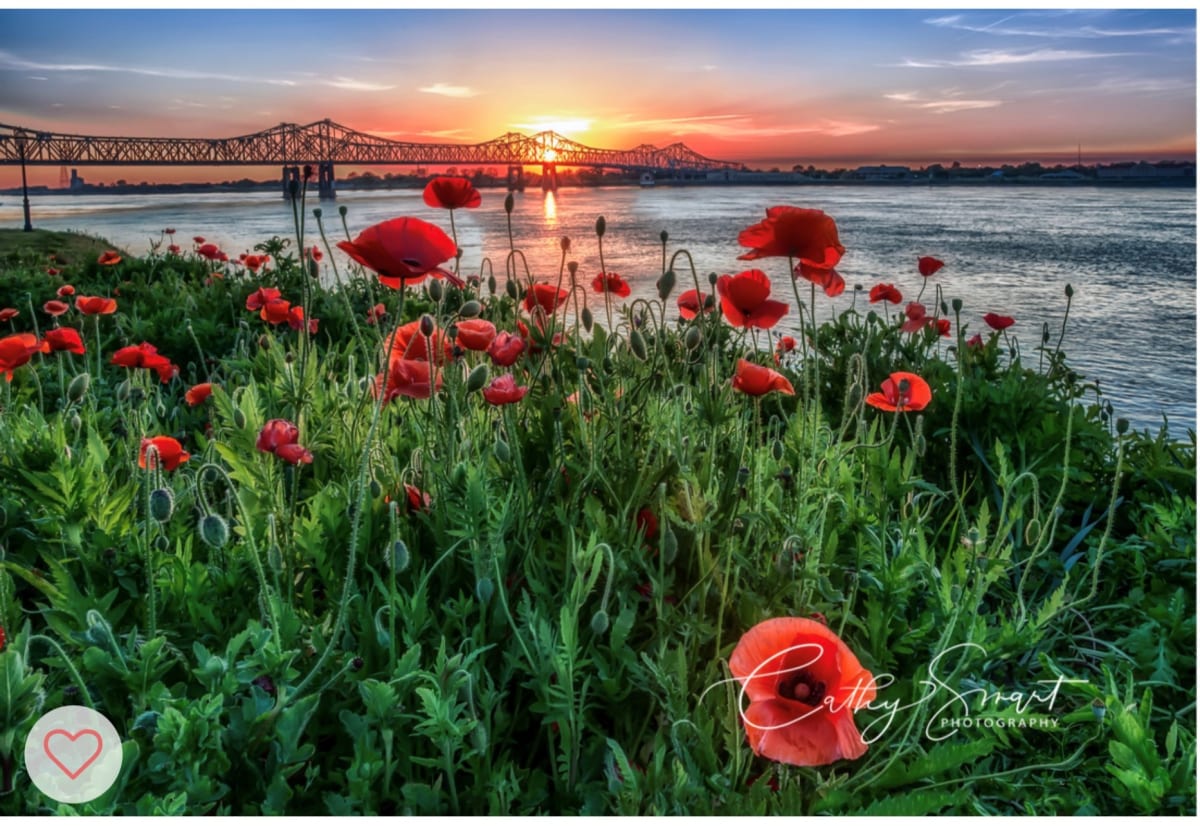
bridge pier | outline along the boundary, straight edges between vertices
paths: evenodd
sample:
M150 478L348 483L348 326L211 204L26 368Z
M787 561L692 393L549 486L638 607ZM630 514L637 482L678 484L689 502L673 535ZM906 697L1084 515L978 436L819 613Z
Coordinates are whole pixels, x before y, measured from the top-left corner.
M523 192L525 187L524 178L524 168L520 165L509 165L507 172L507 188L510 192L514 191Z
M318 194L320 200L336 200L334 167L333 162L328 161L318 163Z
M282 172L282 195L285 200L293 197L293 187L297 196L301 180L301 174L300 167L295 165L284 165Z
M558 182L556 165L551 163L544 163L542 167L543 172L542 177L541 184L543 191L557 191L558 187Z

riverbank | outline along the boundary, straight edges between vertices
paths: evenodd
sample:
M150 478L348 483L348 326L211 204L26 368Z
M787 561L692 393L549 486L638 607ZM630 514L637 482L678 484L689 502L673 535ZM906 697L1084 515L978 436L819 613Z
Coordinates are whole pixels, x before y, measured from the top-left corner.
M21 261L34 260L49 264L52 255L55 263L61 266L93 260L107 250L114 250L126 257L128 253L118 248L108 240L77 232L37 229L27 232L22 229L0 229L0 261L15 264Z

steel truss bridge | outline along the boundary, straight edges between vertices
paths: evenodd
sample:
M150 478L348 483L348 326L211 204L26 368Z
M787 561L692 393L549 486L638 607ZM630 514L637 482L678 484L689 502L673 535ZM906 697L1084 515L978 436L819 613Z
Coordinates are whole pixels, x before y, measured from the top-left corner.
M679 142L663 148L645 144L626 150L601 149L587 146L548 130L532 135L512 132L479 144L449 144L402 142L359 132L327 119L304 125L286 123L249 135L218 139L198 138L111 137L65 134L0 124L0 165L184 166L247 166L282 165L285 197L300 178L302 166L312 166L321 197L334 197L334 165L491 165L508 167L510 186L523 186L523 166L542 166L542 188L556 189L558 166L674 174L743 169L742 164L708 159Z

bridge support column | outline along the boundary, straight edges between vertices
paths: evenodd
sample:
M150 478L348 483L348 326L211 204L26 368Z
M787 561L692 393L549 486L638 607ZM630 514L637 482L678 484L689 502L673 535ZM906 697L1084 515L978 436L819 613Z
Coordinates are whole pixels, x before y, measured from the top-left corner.
M509 166L507 173L507 188L510 192L513 191L523 192L525 187L524 180L524 170L523 166Z
M331 161L320 162L318 166L318 194L320 200L336 200L334 166Z
M541 184L543 191L557 191L558 187L558 183L556 165L548 163L543 165L543 171Z
M301 181L301 172L299 166L294 165L290 166L285 165L283 168L282 179L282 194L285 200L298 195Z

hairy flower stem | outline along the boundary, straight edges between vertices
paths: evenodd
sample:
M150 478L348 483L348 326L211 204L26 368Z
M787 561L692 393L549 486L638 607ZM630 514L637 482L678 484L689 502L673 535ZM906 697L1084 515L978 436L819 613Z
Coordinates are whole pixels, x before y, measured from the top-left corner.
M53 638L40 634L33 634L28 639L25 655L28 660L28 648L35 642L43 642L57 654L70 675L73 682L78 690L81 701L88 707L94 709L95 705L87 686L73 662L60 645Z
M150 506L151 495L159 474L158 469L160 462L158 451L152 443L146 447L145 463L149 471L143 477L144 500L143 545L147 582L148 637L152 639L157 635L155 573L155 562L150 535L152 520Z
M614 330L612 316L612 307L611 294L608 288L607 277L607 271L604 261L602 235L598 235L597 240L601 274L601 278L603 282L606 313L608 324L608 330L609 336L606 343L611 342Z

